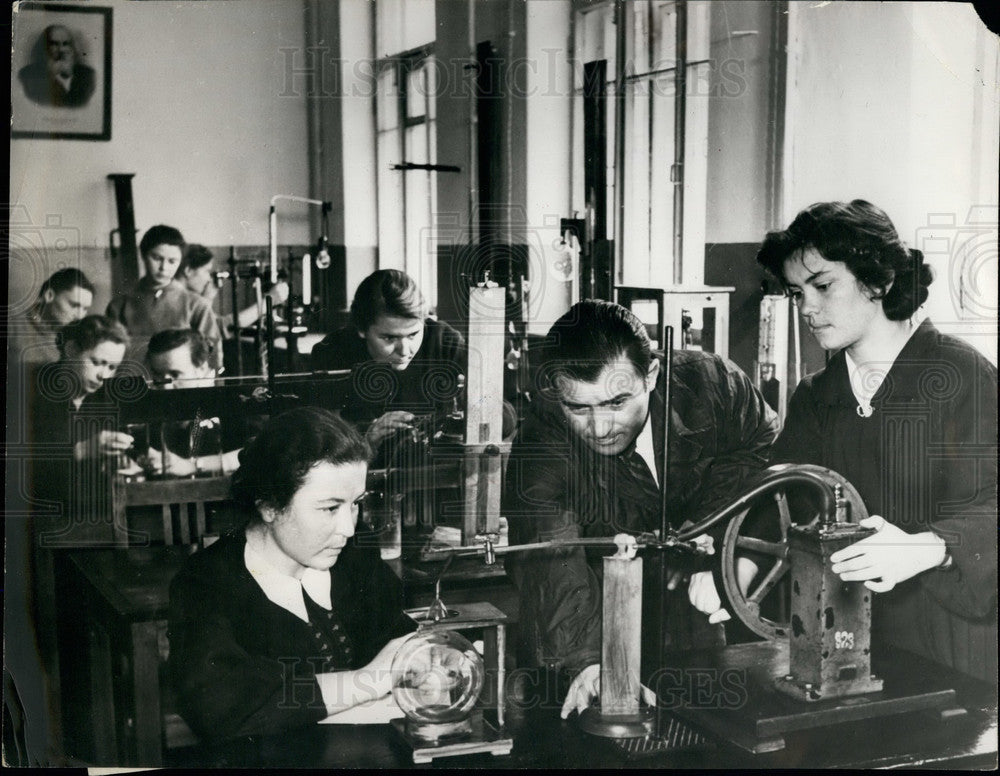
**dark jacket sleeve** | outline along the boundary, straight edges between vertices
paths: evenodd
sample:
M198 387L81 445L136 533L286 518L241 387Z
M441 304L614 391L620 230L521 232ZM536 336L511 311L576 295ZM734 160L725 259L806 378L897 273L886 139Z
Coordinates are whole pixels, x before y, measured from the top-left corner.
M701 479L691 512L695 521L727 505L744 492L754 478L767 467L772 445L778 435L778 419L746 374L734 364L724 359L715 359L717 373L708 389L714 392L714 422L717 439L715 454ZM719 549L726 526L724 522L708 530Z
M812 398L811 379L807 378L794 391L789 402L785 423L772 448L770 458L772 464L791 463L815 463L819 451L823 449L821 422Z
M329 334L316 344L310 354L310 362L313 370L333 370L350 369L353 365L348 349L344 329L340 329Z
M106 310L105 315L110 318L126 325L124 309L128 299L127 295L115 295L108 304Z
M442 342L442 358L455 362L464 373L468 366L468 354L467 345L461 333L449 325L443 323Z
M949 404L949 411L942 420L942 450L930 464L939 468L936 479L941 484L936 494L930 530L944 538L954 562L952 568L931 570L918 577L926 590L945 608L963 617L977 619L996 614L997 598L997 388L997 370L983 358L976 356L963 374L965 388Z
M360 533L355 536L356 544L343 552L333 570L332 600L334 608L348 621L349 630L353 635L358 665L368 664L391 639L412 632L416 627L416 622L403 613L404 597L402 582L389 566L381 560L378 549L374 547L378 537L370 533Z
M234 633L236 619L254 616L238 593L233 594L233 583L218 572L218 566L199 564L193 569L190 563L171 583L169 629L170 651L168 668L177 691L182 714L196 734L207 740L241 735L270 733L318 721L327 715L313 667L305 661L295 659L285 662L265 656L250 654L239 642Z
M581 548L512 554L507 556L506 568L519 592L519 627L522 631L522 642L536 652L529 657L535 664L559 667L574 675L587 666L600 661L601 645L601 585ZM567 495L572 485L572 465L568 456L537 440L516 441L508 464L503 510L509 521L511 544L579 537L578 517L569 507Z

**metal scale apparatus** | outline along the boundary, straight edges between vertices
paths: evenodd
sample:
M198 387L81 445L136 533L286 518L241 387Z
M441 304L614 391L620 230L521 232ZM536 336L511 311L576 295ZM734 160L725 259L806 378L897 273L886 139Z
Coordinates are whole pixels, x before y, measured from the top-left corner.
M936 713L941 719L966 713L956 706L955 693L931 672L918 672L889 659L873 673L871 648L872 594L861 582L844 582L831 571L830 554L873 533L858 524L868 513L856 489L836 472L814 465L783 465L767 469L743 495L701 521L678 530L670 528L664 506L659 533L496 546L494 533L485 530L476 537L476 546L438 550L447 556L478 555L491 565L499 555L573 546L617 546L617 553L604 558L601 701L579 717L580 728L595 735L616 738L627 753L641 753L706 744L700 733L758 754L784 748L784 733L920 710ZM647 559L660 564L661 590L666 590L668 552L699 553L707 549L694 539L722 521L728 524L720 553L721 579L729 610L764 641L708 650L662 653L653 687L659 700L655 709L642 706L639 689L643 561L636 551L645 548ZM768 540L754 536L747 518L751 507L771 498L778 512ZM737 583L736 559L746 552L769 559L745 593ZM676 684L684 676L698 678L698 692L686 692ZM809 495L809 507L796 511L788 492ZM779 593L787 597L778 608L789 619L767 614ZM663 331L667 355L672 349L672 330ZM669 463L665 454L659 481L665 482ZM669 625L660 617L660 645ZM664 360L670 386L670 358ZM446 607L439 607L442 620L447 619ZM670 418L668 389L666 418Z

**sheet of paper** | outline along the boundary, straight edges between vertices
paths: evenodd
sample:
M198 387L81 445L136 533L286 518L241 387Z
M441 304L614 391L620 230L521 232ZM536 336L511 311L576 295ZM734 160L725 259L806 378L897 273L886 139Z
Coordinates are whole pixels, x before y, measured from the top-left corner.
M319 724L387 724L390 720L404 717L403 713L391 695L386 695L381 698L358 705L338 713L329 716L319 722Z

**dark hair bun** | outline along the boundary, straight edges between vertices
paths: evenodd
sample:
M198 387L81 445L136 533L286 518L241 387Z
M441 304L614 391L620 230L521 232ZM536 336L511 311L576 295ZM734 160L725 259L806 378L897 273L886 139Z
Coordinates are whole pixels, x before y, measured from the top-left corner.
M908 249L907 254L908 261L906 265L896 268L893 284L883 299L883 308L888 320L905 320L911 317L921 305L925 303L929 294L928 286L933 282L934 274L930 265L924 262L922 252L917 249Z

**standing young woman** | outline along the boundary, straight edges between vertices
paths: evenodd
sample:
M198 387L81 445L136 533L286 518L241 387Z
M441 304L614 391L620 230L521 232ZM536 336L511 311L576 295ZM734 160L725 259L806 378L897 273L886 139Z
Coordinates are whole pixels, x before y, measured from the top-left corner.
M768 233L757 258L789 290L816 341L834 354L824 370L805 378L792 395L784 427L773 449L772 462L816 463L841 473L858 489L871 516L861 523L877 533L833 554L833 571L846 581L859 580L876 593L873 604L873 644L903 648L994 683L997 678L997 369L969 345L939 332L928 319L918 324L914 317L926 299L933 274L919 251L906 249L886 213L866 201L818 203L800 213L786 231Z

